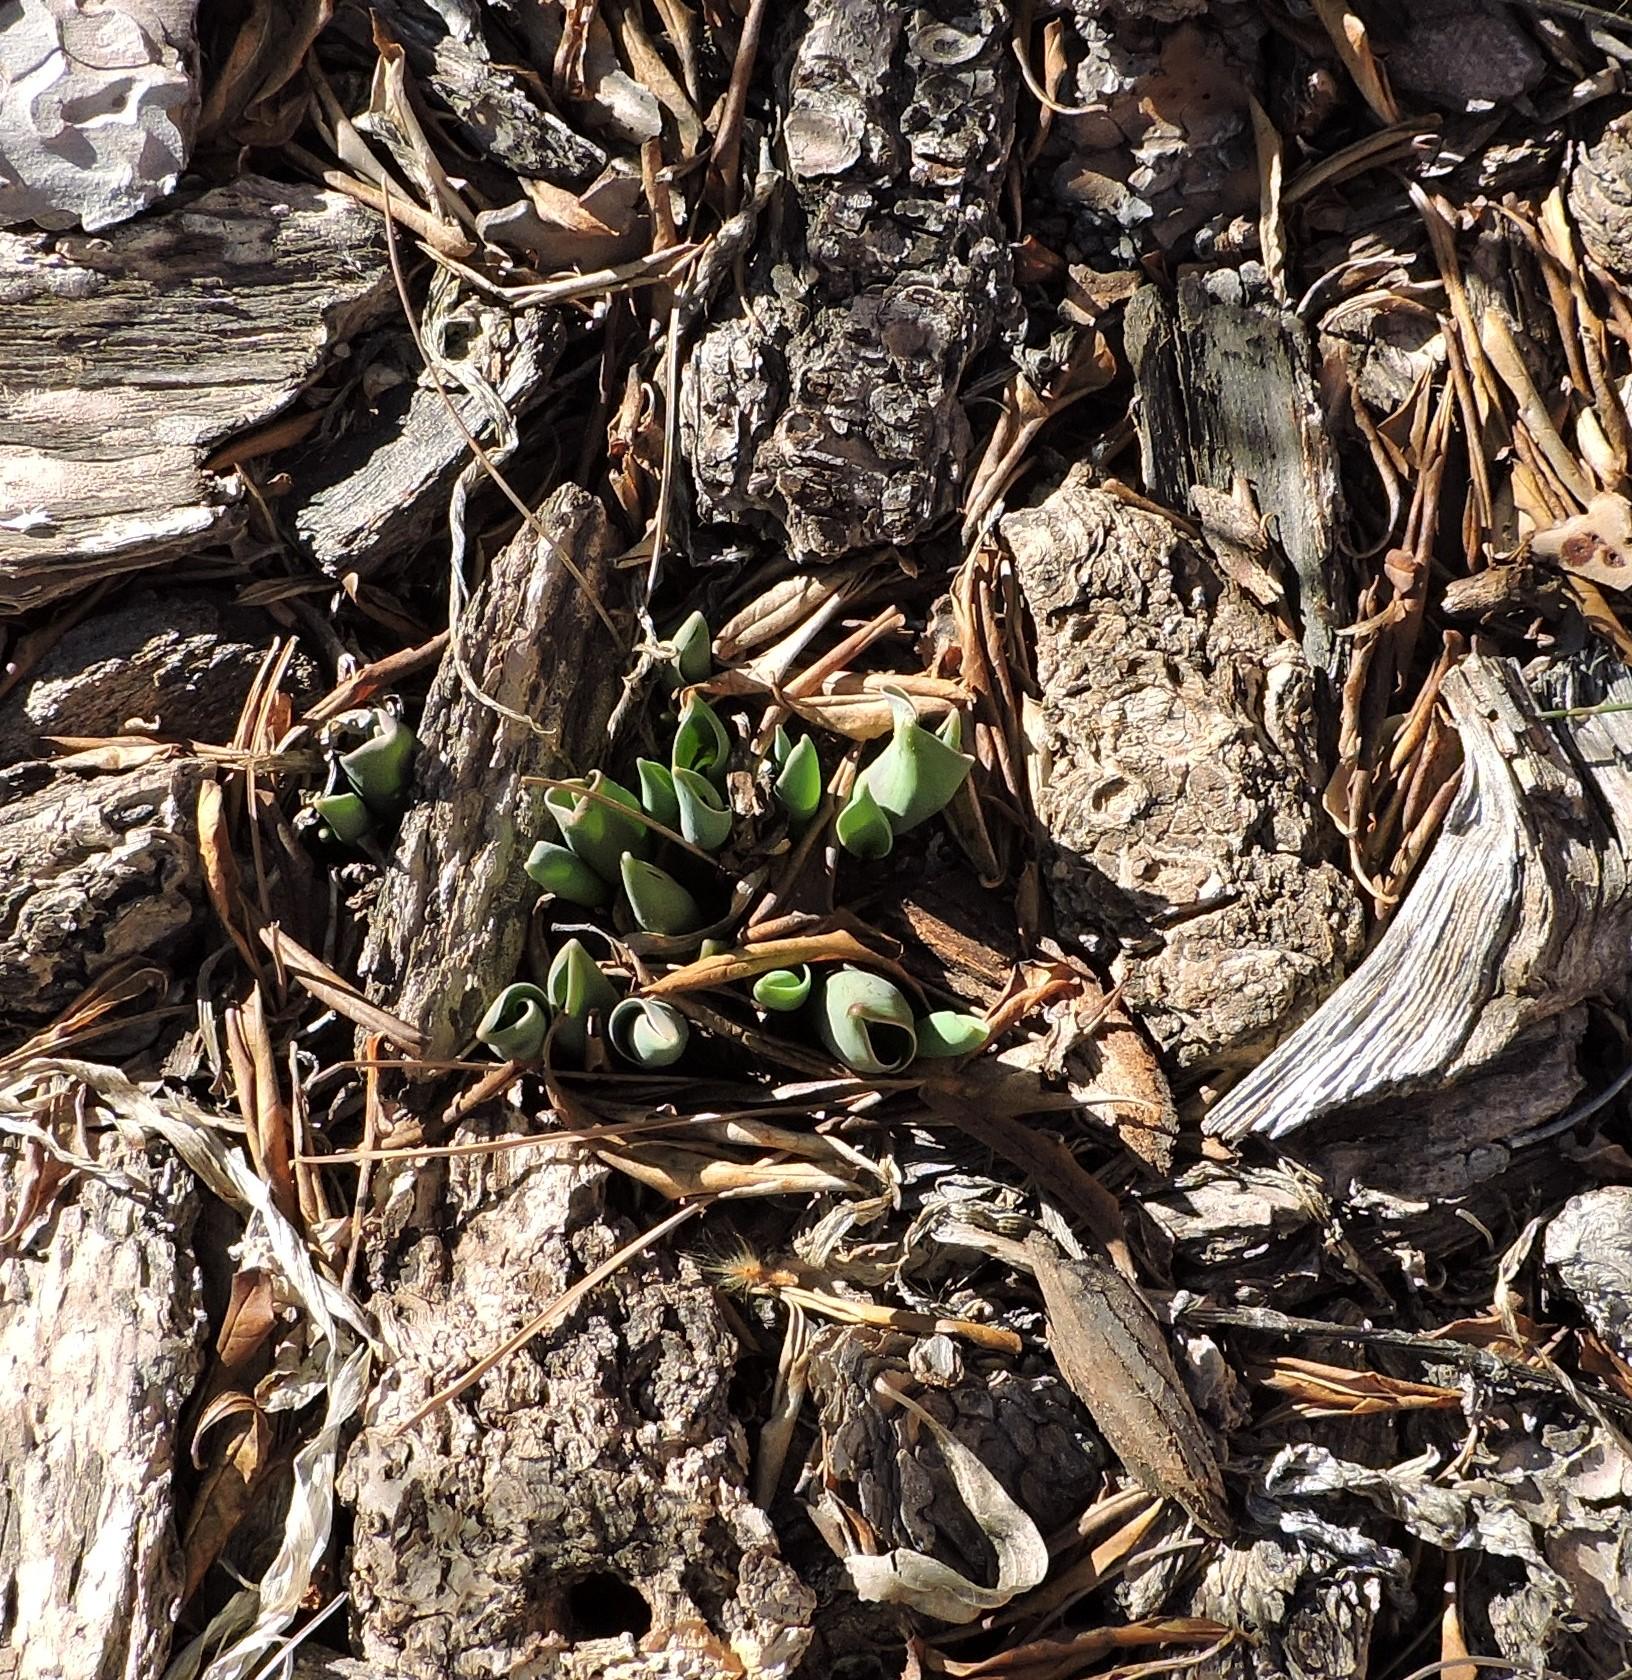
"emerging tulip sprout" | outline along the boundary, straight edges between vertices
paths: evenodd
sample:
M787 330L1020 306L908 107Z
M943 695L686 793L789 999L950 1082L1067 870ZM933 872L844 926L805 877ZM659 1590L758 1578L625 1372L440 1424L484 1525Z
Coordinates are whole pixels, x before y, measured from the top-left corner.
M536 841L525 865L528 876L559 903L604 916L636 961L740 959L734 916L721 907L716 855L730 860L731 873L761 877L781 859L796 872L821 853L788 841L807 832L821 810L826 779L815 739L777 726L766 758L742 784L770 792L763 817L771 823L766 854L755 857L756 830L739 831L727 786L734 740L726 722L695 689L713 670L707 626L693 613L664 643L674 688L688 689L670 738L668 760L636 758L637 794L599 770L582 779L549 784L543 802L559 834ZM900 1074L916 1061L974 1055L989 1041L989 1028L979 1017L945 1009L920 1014L900 987L873 970L852 964L832 969L799 963L743 976L747 995L767 1031L806 1030L852 1071L873 1078ZM694 1032L689 1018L665 998L622 993L576 937L557 947L542 988L518 982L495 997L476 1034L494 1053L519 1062L538 1058L547 1042L563 1061L583 1062L595 1022L618 1059L642 1071L670 1067L685 1058ZM860 773L832 828L841 849L865 863L890 857L900 837L942 810L968 779L974 760L962 750L962 716L954 709L938 733L923 727L905 694L886 690L892 714L891 737ZM384 786L392 766L403 772L412 736L383 725L364 750ZM336 822L368 819L367 789L357 788L355 811L341 804Z
M342 725L362 719L368 732L360 744L332 760L328 788L310 802L329 838L353 846L372 833L390 829L401 815L406 801L412 757L417 743L413 732L396 713L382 707L358 714L348 714L336 721Z
M535 985L516 983L507 987L494 999L475 1031L478 1041L506 1060L527 1061L536 1059L541 1054L549 1025L549 1006L544 993Z
M616 1006L609 1017L608 1032L613 1045L620 1055L637 1066L646 1069L664 1068L679 1060L688 1046L691 1028L685 1017L667 1003L654 999L628 998Z
M882 753L861 771L845 814L856 812L846 830L841 817L840 842L861 857L883 857L890 848L879 849L878 812L887 823L892 838L909 831L944 808L959 790L973 768L974 758L961 752L955 742L961 740L961 717L954 711L948 726L948 740L921 727L910 699L896 690L886 691L894 718L890 741Z

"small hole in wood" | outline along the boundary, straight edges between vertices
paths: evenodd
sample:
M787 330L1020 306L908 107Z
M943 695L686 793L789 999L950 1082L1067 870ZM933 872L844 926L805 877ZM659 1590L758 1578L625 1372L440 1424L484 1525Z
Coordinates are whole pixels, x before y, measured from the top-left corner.
M650 1607L637 1589L618 1575L608 1572L599 1572L582 1577L568 1589L566 1597L570 1636L577 1640L604 1639L627 1633L638 1638L649 1630L652 1620Z

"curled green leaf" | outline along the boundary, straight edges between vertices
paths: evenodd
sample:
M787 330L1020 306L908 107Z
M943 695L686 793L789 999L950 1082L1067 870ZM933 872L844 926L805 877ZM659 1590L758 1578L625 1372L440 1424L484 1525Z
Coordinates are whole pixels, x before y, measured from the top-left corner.
M919 1019L916 1024L917 1054L920 1059L937 1059L958 1057L978 1051L990 1041L990 1029L985 1021L971 1014L954 1011L934 1011Z
M888 1075L901 1071L912 1061L918 1049L912 1008L900 990L880 975L846 965L828 977L823 987L818 1022L824 1044L840 1061L857 1072L868 1075Z
M970 774L975 760L918 724L912 703L897 690L887 691L894 719L891 739L881 754L859 774L856 788L866 787L888 818L894 835L905 833L945 807Z
M340 757L341 768L352 787L373 812L392 816L399 809L406 791L411 760L417 742L413 732L396 714L377 707L374 712L374 731L366 741Z
M536 985L516 983L504 988L492 1001L476 1029L476 1039L505 1060L534 1061L541 1053L549 1022L549 1009L545 994Z
M312 799L311 804L334 839L343 844L354 845L370 832L373 825L370 812L360 796L352 791L319 795Z
M809 822L820 805L822 793L822 775L819 757L812 739L807 735L800 738L779 762L780 769L773 785L773 794L796 824Z
M679 806L670 769L655 761L641 758L635 761L640 784L640 801L648 815L671 830L679 826Z
M732 823L732 813L712 784L696 772L677 767L671 776L679 810L679 828L685 839L707 851L719 850L729 836Z
M773 970L759 976L752 985L752 998L759 1007L770 1012L791 1012L801 1007L809 997L812 987L812 974L807 964L795 969L783 969Z
M858 782L848 802L839 814L836 824L837 839L845 850L866 861L875 861L888 856L893 847L893 832L888 818L867 786Z
M562 1016L556 1031L556 1044L564 1054L576 1058L581 1057L587 1046L586 1024L591 1013L609 1014L618 1001L617 991L579 940L571 939L558 950L547 972L544 991L549 1002Z
M663 645L670 658L668 668L670 684L676 687L703 682L712 674L712 640L708 625L700 611L694 611L666 638Z
M649 848L649 831L639 819L624 812L640 812L640 803L632 793L597 770L585 782L548 789L544 801L568 848L609 884L618 883L621 857L626 853L644 857ZM586 792L602 798L584 797Z
M644 932L673 936L689 933L705 925L706 918L690 893L665 871L626 854L621 863L621 879L637 926Z
M539 841L533 848L524 866L526 872L543 890L571 903L594 909L606 908L612 901L612 888L593 870L568 848L546 841Z
M671 752L671 768L691 770L705 777L717 786L723 786L731 751L730 739L723 722L710 705L694 693L680 716Z
M628 998L614 1007L609 1018L608 1032L615 1049L626 1059L643 1068L659 1068L671 1065L683 1055L689 1042L690 1028L687 1019L670 1004L658 999Z

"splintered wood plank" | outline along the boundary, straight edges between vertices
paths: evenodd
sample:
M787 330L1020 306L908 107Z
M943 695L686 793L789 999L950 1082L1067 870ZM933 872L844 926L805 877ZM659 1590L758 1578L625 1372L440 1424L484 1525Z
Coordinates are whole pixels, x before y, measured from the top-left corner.
M384 304L390 287L379 218L338 193L250 177L97 237L0 234L0 293L6 313L6 356L0 391L0 613L18 613L70 593L101 577L147 567L231 534L241 522L241 485L235 473L211 474L202 465L214 446L280 412L316 374L335 345Z

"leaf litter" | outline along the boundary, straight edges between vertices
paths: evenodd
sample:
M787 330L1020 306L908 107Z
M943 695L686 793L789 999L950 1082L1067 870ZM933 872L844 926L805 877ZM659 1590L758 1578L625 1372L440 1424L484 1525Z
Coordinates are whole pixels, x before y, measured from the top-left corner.
M1376 932L1407 913L1468 771L1444 684L1471 657L1625 660L1630 283L1601 210L1626 162L1601 106L1625 72L1623 37L1596 7L1517 7L1484 24L1530 85L1503 106L1466 94L1429 28L1480 9L1436 4L1429 22L1330 0L1270 22L1303 78L1244 101L1242 220L1137 249L1126 228L1183 222L1184 183L1072 175L1106 113L1150 77L1198 168L1208 68L1115 64L1112 26L1092 8L1016 26L1024 157L1012 190L1035 343L987 373L955 536L803 570L762 542L710 556L678 500L681 379L707 311L748 297L746 264L783 188L761 139L774 12L774 8L563 7L554 53L523 74L476 30L462 46L504 88L545 87L562 139L605 161L561 186L484 145L448 70L394 38L391 9L332 29L326 5L271 31L259 6L218 60L203 103L208 143L261 149L387 217L408 336L470 460L450 501L446 600L410 568L327 582L333 687L298 710L285 688L292 642L267 662L234 740L71 739L58 767L106 775L162 754L204 763L196 820L215 935L195 1032L155 1081L63 1052L151 1020L164 975L106 976L56 1022L5 1052L2 1126L31 1163L6 1233L19 1246L97 1158L87 1134L103 1124L173 1147L245 1228L194 1450L213 1454L186 1532L189 1587L228 1554L274 1442L293 1473L279 1541L263 1574L202 1617L172 1676L251 1674L304 1617L332 1559L335 1467L381 1351L357 1288L375 1172L448 1151L586 1151L631 1184L640 1231L400 1424L410 1432L694 1220L746 1246L733 1275L754 1332L781 1338L776 1388L749 1403L762 1500L782 1522L813 1522L863 1601L891 1606L904 1658L926 1674L1393 1672L1436 1639L1448 1673L1480 1660L1614 1672L1632 1644L1625 1550L1627 1367L1535 1252L1499 1269L1472 1206L1450 1242L1382 1189L1343 1202L1276 1186L1195 1125L1230 1076L1176 1080L1121 998L1115 946L1064 949L1051 933L1042 878L1035 638L1001 521L1075 457L1125 506L1158 507L1136 445L1119 313L1143 277L1239 241L1320 346L1319 393L1342 436L1354 588L1323 799ZM444 648L480 700L462 640L469 587L521 516L575 577L628 658L626 703L590 769L628 778L642 755L726 818L712 849L636 804L669 890L707 898L706 920L540 901L522 966L539 984L566 937L626 1000L672 1003L695 1048L659 1077L608 1034L609 1008L550 1000L549 1034L525 1055L423 1063L424 1034L349 974L398 813L315 842L296 823L341 756L331 725L386 700L411 718ZM890 986L908 1035L943 1013L975 1020L991 1042L950 1071L906 1054L880 1075L753 997L751 981L805 969L818 1001L849 971ZM466 305L565 314L578 358L542 402L560 434L542 471L493 383L450 352L452 325ZM1019 1374L1049 1391L1083 1503L1045 1531L1012 1464L985 1462L963 1411ZM1245 478L1165 512L1296 640L1298 610L1277 526ZM544 489L578 472L621 510L638 628L632 635L535 513ZM972 763L918 827L866 808L882 739L910 728ZM824 772L817 806L794 818L775 796L776 730L807 730ZM1618 1104L1559 1146L1595 1179L1628 1178ZM669 758L688 701L724 720L718 762ZM294 430L221 461L269 496ZM697 610L718 627L701 674L658 631ZM1115 188L1128 213L1086 238L1058 204ZM320 383L301 398L302 424L344 430L345 398ZM874 876L843 851L843 813L858 808L877 838ZM900 1482L910 1459L951 1513L923 1519ZM1310 1595L1345 1570L1347 1605L1324 1622ZM1525 1182L1526 1218L1558 1210L1547 1179ZM617 800L564 775L539 781L603 807ZM277 568L251 569L243 597L275 600ZM962 912L982 889L1000 903L995 931ZM1604 682L1567 701L1593 714Z

